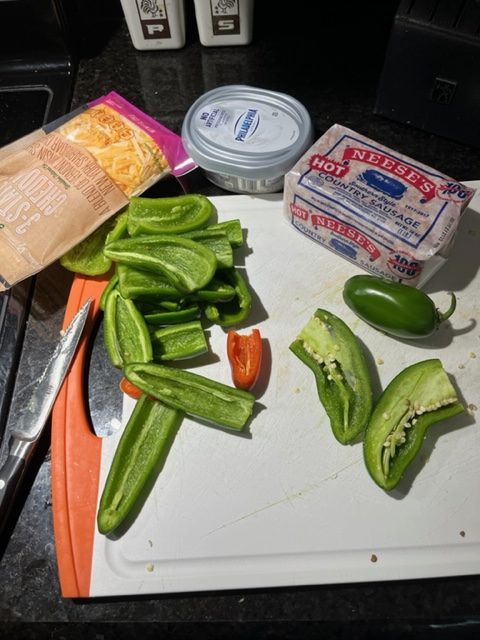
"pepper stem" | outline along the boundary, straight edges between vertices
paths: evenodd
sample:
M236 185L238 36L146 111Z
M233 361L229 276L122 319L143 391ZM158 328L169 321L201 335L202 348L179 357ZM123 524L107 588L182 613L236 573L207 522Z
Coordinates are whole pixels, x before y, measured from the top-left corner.
M454 312L456 308L456 297L454 293L450 291L451 301L450 306L447 311L443 313L441 312L437 309L437 314L438 324L439 324L449 318Z

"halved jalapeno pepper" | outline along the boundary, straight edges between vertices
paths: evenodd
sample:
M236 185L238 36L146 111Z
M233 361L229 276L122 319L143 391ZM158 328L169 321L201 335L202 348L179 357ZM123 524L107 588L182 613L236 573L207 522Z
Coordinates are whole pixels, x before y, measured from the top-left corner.
M186 194L180 196L156 198L140 197L132 197L128 210L128 231L131 236L136 236L144 234L173 234L182 233L205 226L213 216L215 209L214 205L206 196L199 194Z
M112 288L106 298L104 307L104 340L106 349L113 365L118 368L122 368L126 364L130 362L147 362L153 359L152 345L148 328L144 318L132 300L123 298L117 288Z
M116 449L100 500L97 516L97 525L100 533L107 535L124 523L134 511L141 496L147 492L156 476L164 464L184 415L181 411L167 407L162 403L143 394L137 402Z
M340 443L345 444L353 442L366 426L372 409L372 392L370 378L365 359L359 341L347 325L342 320L326 310L318 309L290 347L291 351L313 371L316 380L318 395L328 415L334 436Z
M177 290L185 294L198 290L207 285L214 275L217 267L217 260L215 254L207 247L184 236L166 235L152 235L121 239L106 245L104 251L107 257L122 264L164 275Z
M167 405L191 415L202 418L212 423L239 431L243 429L253 413L255 401L255 396L249 392L229 386L201 375L188 371L154 363L138 363L127 364L124 370L125 377L146 394L162 401Z
M364 436L364 457L366 466L373 480L385 490L391 490L397 485L405 471L421 448L427 428L435 423L461 413L464 409L439 359L429 359L409 366L396 376L388 385L375 406Z

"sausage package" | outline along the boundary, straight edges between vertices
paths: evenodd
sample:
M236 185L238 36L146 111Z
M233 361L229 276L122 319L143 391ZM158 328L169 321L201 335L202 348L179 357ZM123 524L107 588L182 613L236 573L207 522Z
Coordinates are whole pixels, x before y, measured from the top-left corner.
M284 197L284 215L297 230L373 274L420 288L445 263L451 248L462 213L474 194L473 190L427 166L336 123L303 155L285 178Z
M138 109L114 91L0 149L0 292L10 288L16 283L40 271L88 236L110 217L127 205L131 196L139 195L167 174L178 176L184 175L196 167L184 148L180 137Z

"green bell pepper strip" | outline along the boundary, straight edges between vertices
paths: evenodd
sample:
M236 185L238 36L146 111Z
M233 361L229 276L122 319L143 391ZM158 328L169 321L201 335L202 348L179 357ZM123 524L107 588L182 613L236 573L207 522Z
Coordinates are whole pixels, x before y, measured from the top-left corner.
M110 279L107 284L100 297L99 306L102 311L104 311L107 298L111 291L111 290L116 288L118 284L118 280L119 280L117 271L115 272Z
M144 318L132 300L124 299L115 287L109 293L105 300L104 319L104 341L107 352L113 365L118 368L123 368L128 362L147 362L152 360L153 356L150 334Z
M352 277L345 282L343 292L344 301L355 314L368 324L384 332L397 337L408 339L418 339L427 337L433 334L440 324L452 315L456 307L456 296L450 292L451 300L450 307L445 313L441 313L427 294L420 290L402 283L395 282L387 279L369 275L358 275Z
M186 370L176 369L170 366L154 363L133 363L127 365L124 370L124 374L127 379L145 393L160 400L171 407L218 425L240 431L244 428L252 414L256 396L247 391L237 389Z
M133 267L125 264L117 263L117 271L119 280L118 285L120 292L124 298L131 298L137 300L150 300L159 299L178 300L182 298L184 294L177 290L165 276Z
M184 237L169 235L155 235L117 240L105 246L105 254L111 259L124 264L164 275L174 287L183 293L190 293L207 285L215 273L217 266L217 260L215 255L211 250L199 243Z
M345 322L333 314L323 309L317 309L313 316L301 331L296 340L290 345L290 349L314 374L319 398L329 418L334 437L342 444L352 443L364 430L368 422L372 409L372 393L370 377L360 343Z
M204 195L196 194L187 194L174 197L151 198L145 197L132 197L128 209L128 231L131 237L146 234L153 235L164 234L177 234L204 227L212 217L215 212L215 208L212 202Z
M102 275L108 272L112 265L111 259L104 255L104 249L106 238L114 226L114 219L110 218L86 238L82 241L73 247L60 258L60 264L66 269L72 272L90 276Z
M234 267L217 273L216 277L223 280L234 288L235 292L235 297L230 301L206 304L204 308L205 315L212 323L225 327L239 324L245 320L249 315L252 303L252 297L247 283L239 271Z
M111 230L108 234L105 240L105 244L127 237L128 237L128 230L127 226L128 218L128 208L117 215L114 219L115 224Z
M160 300L150 303L150 307L147 312L151 311L155 302L157 305L157 309L169 311L178 311L183 309L185 305L184 306L185 300L181 299L179 300ZM147 300L143 306L145 307L149 304Z
M150 325L173 325L194 320L200 316L200 307L196 304L191 304L191 305L173 310L164 310L150 311L143 314L146 322Z
M365 464L373 480L382 488L388 491L396 487L408 467L419 451L424 440L426 431L429 426L463 412L464 408L439 359L430 359L413 364L402 371L390 382L376 404L365 432L363 448Z
M101 496L97 516L97 526L100 533L106 535L119 528L121 524L126 524L140 506L140 499L147 494L164 465L184 415L181 411L167 407L162 403L143 394L137 402L118 443Z
M208 346L204 330L200 321L195 320L190 322L181 323L160 328L153 332L152 337L153 361L166 361L190 358L200 355L208 351Z
M110 218L86 238L72 248L60 258L61 265L67 270L84 275L91 276L101 275L107 273L110 269L112 265L112 261L104 255L104 248L106 243L122 237L126 232L126 210L120 214Z
M243 231L240 220L238 219L232 219L225 221L211 224L206 227L206 230L220 230L225 232L232 247L234 248L242 246L244 242Z
M182 234L182 236L198 242L212 250L215 254L217 259L217 269L223 269L233 267L234 262L233 257L233 252L232 247L225 232L219 229L200 229L188 233Z
M234 287L217 277L213 277L211 281L203 288L189 295L187 299L202 302L208 302L212 303L219 302L226 302L232 300L236 295L236 291Z

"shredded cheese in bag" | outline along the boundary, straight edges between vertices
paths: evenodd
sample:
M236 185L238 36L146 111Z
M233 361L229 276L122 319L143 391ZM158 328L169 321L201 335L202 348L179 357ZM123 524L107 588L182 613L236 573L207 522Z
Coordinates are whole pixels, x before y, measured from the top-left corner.
M0 149L0 292L9 289L16 283L38 272L65 254L101 226L107 219L127 206L130 198L140 194L169 173L179 177L197 167L186 152L180 137L135 107L114 91L58 120Z
M145 131L106 104L101 104L91 107L62 126L57 131L73 142L87 149L94 157L102 168L122 191L129 197L137 195L145 190L145 185L149 185L169 170L169 164L162 150Z

